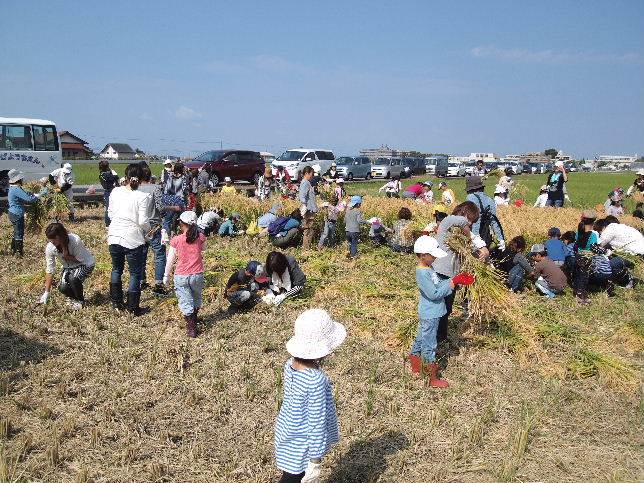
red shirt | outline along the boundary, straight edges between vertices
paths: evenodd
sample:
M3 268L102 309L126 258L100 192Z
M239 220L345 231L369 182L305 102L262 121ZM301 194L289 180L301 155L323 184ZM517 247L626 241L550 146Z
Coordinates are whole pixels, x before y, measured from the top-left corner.
M407 191L413 193L417 197L423 194L423 185L419 183L417 183L407 187L405 191Z
M177 256L177 263L175 271L175 275L192 275L204 272L204 267L202 253L205 248L205 237L201 232L197 239L192 243L187 243L185 234L183 234L173 237L170 244L176 252Z

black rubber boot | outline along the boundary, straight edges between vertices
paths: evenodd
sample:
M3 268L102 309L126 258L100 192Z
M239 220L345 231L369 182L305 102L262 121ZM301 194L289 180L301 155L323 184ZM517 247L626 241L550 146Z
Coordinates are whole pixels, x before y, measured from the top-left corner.
M127 311L136 316L144 315L146 312L146 310L140 307L140 302L141 292L127 291Z
M80 302L84 302L84 298L83 287L82 281L81 281L75 277L68 277L68 283L70 287L73 294L74 299Z
M112 303L113 308L119 310L123 310L125 307L123 301L123 291L121 283L110 283L110 299Z
M24 253L23 250L23 240L16 240L16 249L20 257L22 257Z
M17 250L16 245L16 240L12 238L11 243L11 254L14 256Z

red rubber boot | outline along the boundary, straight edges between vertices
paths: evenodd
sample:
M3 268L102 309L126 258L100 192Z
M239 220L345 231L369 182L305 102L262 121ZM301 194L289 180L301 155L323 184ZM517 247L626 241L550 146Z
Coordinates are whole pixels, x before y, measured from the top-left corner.
M421 360L420 356L410 354L408 357L411 367L411 372L414 374L419 374L421 370Z
M445 388L449 387L449 383L445 380L440 379L438 375L439 369L438 364L435 363L425 364L424 368L427 372L429 376L430 381L430 387Z

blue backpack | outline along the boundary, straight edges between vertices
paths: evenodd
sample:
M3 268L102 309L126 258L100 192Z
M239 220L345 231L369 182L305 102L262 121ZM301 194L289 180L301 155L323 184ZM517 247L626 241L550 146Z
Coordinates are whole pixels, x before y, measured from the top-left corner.
M281 232L289 219L288 217L278 217L278 218L269 223L268 230L268 234L271 236L275 236Z

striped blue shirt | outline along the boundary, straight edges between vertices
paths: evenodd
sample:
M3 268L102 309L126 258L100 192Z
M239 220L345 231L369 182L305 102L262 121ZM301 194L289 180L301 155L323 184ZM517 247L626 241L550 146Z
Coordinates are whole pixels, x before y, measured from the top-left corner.
M304 472L310 459L321 458L327 453L331 445L337 443L339 439L338 425L335 405L332 394L332 386L325 373L320 369L296 370L292 368L292 358L284 366L284 398L277 419L275 430L275 448L277 467L281 470L293 474L298 474Z

